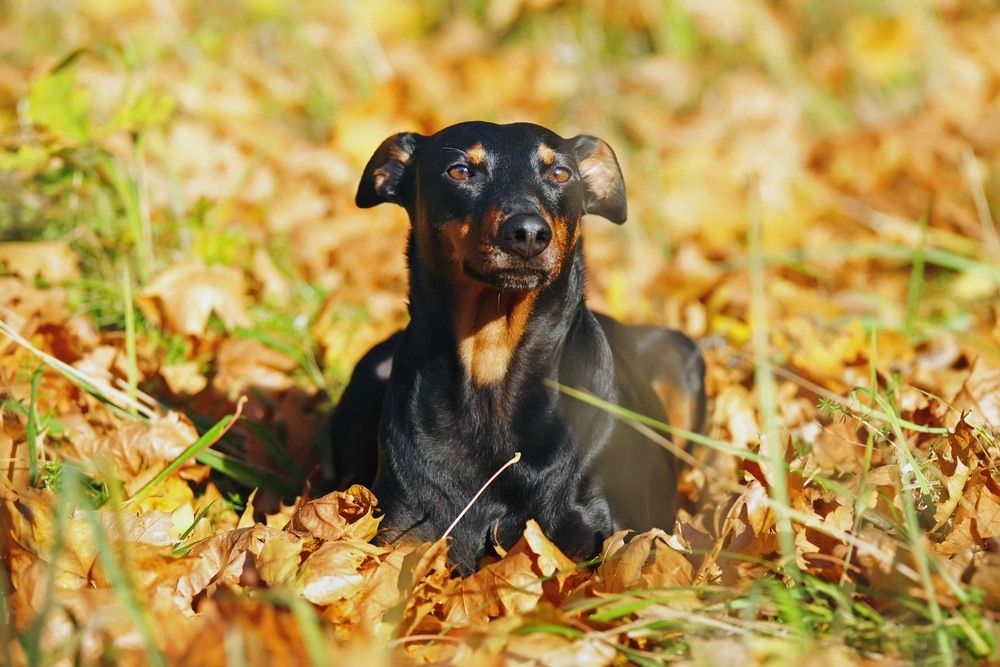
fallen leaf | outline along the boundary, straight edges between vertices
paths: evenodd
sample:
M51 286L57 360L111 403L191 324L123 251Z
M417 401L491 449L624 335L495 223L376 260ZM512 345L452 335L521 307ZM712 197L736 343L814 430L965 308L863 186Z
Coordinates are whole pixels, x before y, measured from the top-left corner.
M65 242L38 242L8 242L0 243L0 264L5 265L8 272L30 280L38 278L52 284L68 282L81 278L77 254Z
M558 595L567 578L577 571L577 566L554 546L543 534L537 522L529 519L521 539L497 562L490 564L458 583L443 605L447 622L460 624L479 623L504 614L520 614L532 610L546 593L546 581L554 581L560 585L549 595ZM551 601L557 604L562 600L557 598Z
M363 593L355 598L356 611L350 619L367 633L377 637L402 636L414 631L441 602L451 588L451 570L447 563L447 541L441 540L412 546L400 546L390 551L378 565L367 572Z
M285 531L277 531L269 530L268 535L255 559L257 568L262 582L273 588L284 586L290 586L295 580L298 574L304 546L302 538Z
M100 522L107 538L116 542L140 543L155 546L172 546L176 541L174 534L174 526L171 514L163 511L156 510L140 513L105 511L100 512Z
M594 592L612 594L640 588L658 588L690 585L693 580L693 570L691 562L683 555L670 546L668 534L661 530L655 529L635 536L626 542L627 531L619 531L605 541L600 561L593 579Z
M192 361L166 365L160 367L160 373L172 393L193 395L203 390L208 385L208 379L200 372L201 364Z
M264 344L256 339L225 339L218 349L216 371L212 380L212 386L226 396L233 398L247 392L250 388L277 391L289 388L292 383L290 371L298 365L296 361L287 355Z
M513 634L504 651L504 664L515 665L544 665L548 667L601 667L614 664L618 652L612 644L598 636L586 636L574 639L540 631L527 633Z
M185 416L178 412L171 411L149 423L135 421L119 424L115 429L105 433L99 433L92 429L82 432L60 451L64 457L98 473L101 461L111 461L114 466L115 475L124 482L126 490L131 496L178 457L198 439L198 433ZM184 465L195 465L193 459Z
M980 357L974 362L971 374L966 381L964 388L954 400L955 406L961 410L969 410L969 418L975 424L1000 424L1000 367L991 366L985 357Z
M263 301L282 305L287 304L292 294L292 287L288 279L278 268L266 250L260 246L254 249L251 269L252 275L261 284L261 296Z
M284 529L300 536L308 536L329 541L349 538L367 542L375 537L382 517L374 517L377 510L377 500L369 490L360 485L355 485L344 491L337 491L307 503L297 510Z
M302 565L299 577L303 596L316 605L330 605L336 602L351 600L365 589L365 574L361 572L361 563L383 554L383 549L364 542L351 540L347 541L326 542L308 556ZM355 606L351 603L350 610Z
M137 302L144 315L152 321L178 333L193 336L204 336L210 316L215 313L228 329L251 326L251 321L246 309L246 287L242 272L235 268L223 266L207 266L197 258L176 264L161 274L140 292Z

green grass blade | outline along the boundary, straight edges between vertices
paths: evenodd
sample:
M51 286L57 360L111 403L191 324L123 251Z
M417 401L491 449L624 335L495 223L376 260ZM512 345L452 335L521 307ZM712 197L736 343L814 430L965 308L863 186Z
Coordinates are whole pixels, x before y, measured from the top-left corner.
M761 448L772 472L769 482L776 512L776 526L783 565L788 575L795 579L799 576L796 560L795 538L788 512L791 504L788 480L788 467L785 456L785 447L778 428L777 383L769 364L754 364L754 384L758 398L758 407L762 421ZM750 260L749 270L750 276L751 345L755 359L769 359L769 334L762 231L763 224L760 198L757 183L753 182L749 226ZM787 619L794 624L800 635L804 633L802 617Z
M133 500L140 498L151 489L161 482L178 469L191 458L196 457L206 449L219 440L229 429L239 416L245 403L246 398L241 398L233 415L226 415L214 426L206 432L194 443L187 448L164 469L136 492L133 496Z
M621 418L634 421L662 432L672 435L679 435L692 442L741 459L755 462L759 462L760 458L756 453L734 447L700 433L673 426L622 407L599 398L585 391L566 386L550 380L545 380L546 384L555 388L567 395Z
M137 414L143 420L150 420L155 415L151 409L104 381L87 375L74 367L39 349L4 321L0 319L0 333L31 352L45 364L60 373L74 384L104 403L111 409L125 418L134 420Z
M765 263L792 266L816 260L843 259L862 259L914 261L915 249L898 245L874 243L838 244L819 250L803 248L786 251L766 253L762 258ZM1000 266L953 252L927 246L923 250L923 262L942 268L958 272L969 272L980 273L1000 282ZM738 257L720 262L721 267L728 270L738 270L746 267L753 261L748 257Z
M32 486L38 486L38 455L37 446L40 420L37 407L38 395L38 390L44 366L40 364L32 374L30 400L26 430L29 459L29 479Z
M108 579L131 620L142 636L146 650L146 661L155 667L166 667L166 661L156 643L152 621L146 608L137 600L128 574L129 568L122 565L115 557L113 547L107 538L96 512L88 510L84 512L93 533L98 553L98 559L104 569Z
M218 501L215 499L199 511L189 526L183 531L173 549L173 555L176 557L184 555L189 552L191 548L201 540L198 540L189 544L184 543L198 525L207 515L212 506Z
M311 603L302 598L294 596L288 596L285 602L288 606L294 618L302 636L308 656L313 667L325 667L329 662L326 645L324 641L319 617Z
M916 331L917 319L917 310L923 286L925 271L925 257L929 212L925 212L920 221L920 239L913 255L909 285L904 329L907 336L912 340Z
M244 485L251 488L257 487L270 490L282 497L288 498L297 495L297 489L277 479L270 473L260 471L242 462L210 449L206 449L195 456L198 462L232 478Z
M25 653L29 665L47 664L42 656L42 640L48 617L54 607L56 590L56 567L50 565L46 572L46 580L43 584L44 596L35 616L25 628L19 633L18 638ZM57 502L53 517L54 538L51 552L48 556L48 563L58 563L64 546L67 533L66 523L72 512L79 505L81 473L73 466L66 465L63 469L63 481L62 490L57 496Z
M135 309L133 300L131 276L127 264L124 269L122 281L123 285L123 297L125 313L125 332L127 375L127 390L128 396L137 403L139 373L138 366L135 315Z

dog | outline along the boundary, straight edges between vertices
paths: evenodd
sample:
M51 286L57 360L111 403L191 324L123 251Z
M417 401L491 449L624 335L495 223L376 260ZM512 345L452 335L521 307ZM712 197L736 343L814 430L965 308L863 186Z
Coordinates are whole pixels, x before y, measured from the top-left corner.
M679 466L672 454L608 412L565 394L560 386L579 389L608 402L691 431L702 431L705 423L704 363L697 345L681 332L660 327L624 325L589 310L584 300L585 279L581 216L591 213L621 225L627 218L625 187L617 158L608 143L586 134L567 139L529 122L503 125L475 121L454 125L431 135L401 133L385 139L368 162L357 190L356 204L363 209L387 202L401 205L408 214L409 325L370 349L357 365L331 420L336 486L370 485L385 513L379 539L387 544L439 540L486 481L519 451L521 461L501 472L453 528L450 559L462 575L473 572L482 559L517 542L528 519L535 519L554 544L574 559L592 558L613 531L674 527Z

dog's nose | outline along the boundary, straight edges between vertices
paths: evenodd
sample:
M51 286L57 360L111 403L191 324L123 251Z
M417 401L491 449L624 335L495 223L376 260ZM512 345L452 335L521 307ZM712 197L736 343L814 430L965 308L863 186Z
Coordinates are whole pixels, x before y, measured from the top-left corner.
M550 243L552 236L552 230L543 218L535 214L518 214L508 218L499 226L499 246L506 252L530 260L543 252Z

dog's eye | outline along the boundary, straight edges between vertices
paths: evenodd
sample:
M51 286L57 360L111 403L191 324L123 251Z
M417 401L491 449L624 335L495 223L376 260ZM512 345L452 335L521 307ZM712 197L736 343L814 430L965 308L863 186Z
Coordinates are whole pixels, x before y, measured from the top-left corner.
M568 169L564 167L555 167L549 171L548 178L552 181L558 183L564 183L568 181L572 175L572 172Z
M456 181L463 181L469 179L471 175L471 172L468 166L464 164L454 164L446 170L446 174L452 179Z

